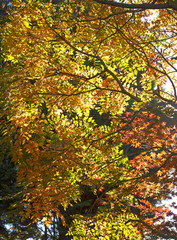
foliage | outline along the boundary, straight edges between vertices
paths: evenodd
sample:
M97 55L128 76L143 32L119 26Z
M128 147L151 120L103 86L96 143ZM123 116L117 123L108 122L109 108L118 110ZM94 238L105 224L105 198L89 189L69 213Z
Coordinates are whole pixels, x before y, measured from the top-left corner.
M168 3L129 3L118 3L114 1L87 0L61 1L55 4L48 2L30 0L26 2L13 0L13 6L9 12L10 21L6 23L3 29L3 52L6 65L2 72L3 100L2 125L8 120L6 127L2 127L3 137L2 143L5 149L7 141L9 143L13 162L18 166L17 179L25 185L26 193L23 199L23 210L21 214L23 220L30 219L35 223L39 218L48 226L52 223L53 213L66 224L61 208L65 210L82 200L83 186L88 186L95 197L85 212L75 216L69 232L73 239L97 239L131 239L149 236L153 232L157 232L160 218L163 226L164 213L167 209L154 207L147 198L162 200L175 184L171 177L176 175L176 127L173 119L176 109L175 53L176 49L176 12L174 4ZM93 115L94 110L101 116L109 116L109 121L100 125ZM172 87L171 93L164 91L163 86L168 80ZM136 149L136 155L125 150L125 144ZM162 122L163 118L171 123ZM168 237L165 231L161 235ZM171 235L175 235L171 230Z
M112 212L107 212L107 209L102 209L104 213L100 213L94 217L89 217L75 216L75 219L71 228L71 232L67 233L73 235L74 233L74 238L72 239L98 239L96 238L103 239L123 239L121 238L130 239L134 239L134 237L141 239L141 235L138 236L136 230L128 220L132 219L134 220L137 218L132 214L128 214L126 213L117 215L114 211Z

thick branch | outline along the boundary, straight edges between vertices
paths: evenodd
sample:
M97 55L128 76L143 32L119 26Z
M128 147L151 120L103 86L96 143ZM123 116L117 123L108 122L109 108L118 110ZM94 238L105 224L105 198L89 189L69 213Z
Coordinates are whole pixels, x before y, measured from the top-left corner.
M156 4L150 3L146 3L138 4L134 3L128 4L130 3L124 3L116 2L109 0L95 0L95 2L111 6L123 8L136 9L144 9L142 10L151 9L166 9L171 8L175 10L177 10L177 6L173 5L175 4L170 4L170 0L168 3Z

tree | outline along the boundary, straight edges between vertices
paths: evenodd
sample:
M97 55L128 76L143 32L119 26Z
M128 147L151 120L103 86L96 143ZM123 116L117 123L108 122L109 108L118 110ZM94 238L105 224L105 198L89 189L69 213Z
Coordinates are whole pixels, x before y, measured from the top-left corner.
M169 192L175 183L176 175L176 128L174 119L176 108L175 54L176 50L176 5L172 2L119 3L114 1L81 1L60 1L54 4L47 2L31 0L27 2L19 1L13 1L14 8L9 13L10 20L3 29L3 46L4 58L7 64L2 74L2 84L4 91L4 103L2 117L8 117L8 125L4 133L3 144L7 142L11 143L11 153L13 162L18 166L17 178L19 182L25 183L27 191L23 201L23 220L31 218L35 223L40 218L47 226L52 222L53 213L65 223L61 208L65 210L82 199L83 186L89 187L95 198L85 213L75 215L68 234L77 239L130 239L147 237L153 233L157 233L163 237L176 239L174 231L161 231L163 224L164 214L168 209L153 206L148 199L152 197L157 200L162 200ZM102 116L109 116L109 120L106 125L99 125L92 115L95 110ZM136 154L125 151L122 144L126 144L136 149ZM164 90L163 86L168 80L172 87L171 93ZM163 120L168 121L168 126Z

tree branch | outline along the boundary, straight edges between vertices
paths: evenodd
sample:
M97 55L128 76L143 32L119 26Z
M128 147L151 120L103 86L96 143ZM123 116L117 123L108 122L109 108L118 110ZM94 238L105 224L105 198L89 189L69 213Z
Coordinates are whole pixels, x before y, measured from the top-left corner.
M171 4L171 1L170 1L166 3L159 4L149 3L136 4L132 3L131 4L129 3L124 3L116 2L109 0L95 0L95 2L111 6L123 8L136 9L140 9L144 10L149 9L167 9L171 8L172 9L177 10L177 6L176 6L173 4Z
M114 189L119 187L120 184L127 182L140 180L140 181L147 178L156 173L161 169L169 162L172 157L177 155L176 153L171 153L173 154L170 154L161 166L157 168L152 171L137 177L132 178L128 179L124 179L124 180L117 181L117 185L110 185L112 184L108 185L108 186L105 190L105 192L107 192Z
M169 235L160 232L153 228L148 224L142 220L140 219L131 219L129 220L124 224L128 224L130 222L139 222L143 224L145 226L150 230L151 230L151 232L157 235L166 239L177 239L177 237L172 235L167 234Z

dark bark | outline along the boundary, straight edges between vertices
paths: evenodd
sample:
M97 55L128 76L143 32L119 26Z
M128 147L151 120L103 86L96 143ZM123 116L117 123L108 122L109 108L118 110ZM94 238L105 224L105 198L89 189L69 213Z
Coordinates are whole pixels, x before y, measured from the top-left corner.
M157 4L151 3L134 4L133 3L129 4L131 3L124 3L114 2L110 0L95 0L95 2L111 6L123 8L136 9L146 10L147 9L172 9L177 10L177 6L176 2L170 1L169 1L166 3Z

